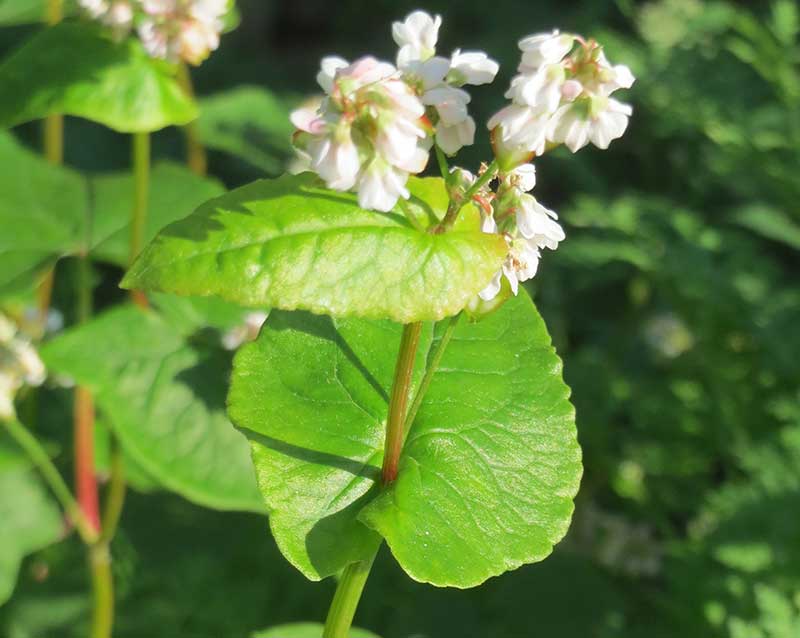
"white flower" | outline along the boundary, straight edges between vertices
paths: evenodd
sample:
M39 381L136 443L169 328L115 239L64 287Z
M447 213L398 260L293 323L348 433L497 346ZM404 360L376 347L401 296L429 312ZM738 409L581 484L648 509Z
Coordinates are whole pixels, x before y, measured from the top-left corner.
M438 146L448 155L452 155L458 152L462 147L473 145L476 127L473 117L467 116L467 118L456 124L449 126L442 122L437 126L435 139Z
M16 364L23 380L27 385L38 386L42 384L46 378L46 369L38 354L31 344L24 340L18 338L12 344L10 349L16 360Z
M534 71L544 64L550 64L560 62L572 48L576 37L571 34L561 34L557 29L549 33L540 33L525 37L519 41L518 46L523 53L519 71L525 69Z
M6 371L0 370L0 419L4 419L13 418L15 414L13 399L18 387L17 379Z
M191 64L198 65L214 50L218 49L220 34L224 25L222 19L228 9L226 0L141 0L142 8L147 16L139 23L138 34L149 56L175 61L181 59Z
M438 38L438 33L441 23L440 15L433 17L423 11L418 10L409 14L403 22L395 22L392 26L393 39L400 48L397 57L397 66L402 68L411 61L423 61L433 56Z
M441 121L448 125L455 125L467 119L468 115L467 105L471 99L470 95L464 90L444 85L425 92L422 97L423 104L434 106L438 114Z
M557 221L557 214L543 206L531 195L523 194L519 198L520 205L516 217L517 227L521 235L539 248L547 248L554 250L558 247L558 243L565 239L565 233Z
M594 40L586 41L578 36L553 32L526 37L518 43L523 53L518 75L513 78L509 90L504 95L512 101L488 121L496 156L503 170L508 170L518 163L542 154L551 145L565 143L573 152L590 142L603 149L607 148L610 142L623 134L631 111L630 107L610 98L611 93L621 88L630 88L635 80L631 72L625 65L611 66L600 47Z
M573 153L591 142L600 149L607 149L611 141L622 136L627 127L633 108L612 98L601 97L592 99L591 104L568 104L559 108L551 119L548 130L548 138L553 142L565 144Z
M132 4L129 0L79 0L79 4L88 14L92 18L100 21L111 29L115 39L119 40L127 36L133 26L134 12Z
M79 0L79 4L89 15L91 17L95 19L99 18L108 11L108 2L105 0Z
M407 179L407 174L390 165L379 156L375 156L365 170L359 181L358 196L360 207L386 212L392 209L400 197L407 199L410 195L405 186Z
M499 68L499 64L488 57L486 53L479 51L463 51L456 49L451 56L449 72L447 74L447 81L452 85L459 86L467 84L477 86L493 82Z
M533 164L527 163L516 167L512 172L512 177L514 181L514 185L523 192L532 191L536 184L536 169Z
M350 64L340 58L324 58L317 80L327 94L316 111L306 106L292 113L291 120L298 129L294 143L309 156L311 169L318 173L330 188L338 190L358 189L360 206L382 211L392 210L399 197L408 198L409 194L405 186L409 174L421 172L426 166L431 143L429 130L424 121L425 107L411 86L400 78L395 66L369 57L364 57Z
M532 278L536 274L540 257L540 253L536 245L523 237L515 237L506 233L504 237L509 247L509 253L501 268L486 287L479 293L479 297L485 301L490 301L499 293L502 284L501 280L504 275L509 283L514 295L518 295L519 283ZM482 230L487 233L498 233L498 228L492 216L486 216L483 221Z

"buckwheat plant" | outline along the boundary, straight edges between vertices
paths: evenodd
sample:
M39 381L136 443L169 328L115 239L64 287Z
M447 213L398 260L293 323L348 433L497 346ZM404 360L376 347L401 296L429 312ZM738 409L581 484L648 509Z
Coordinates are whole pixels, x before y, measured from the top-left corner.
M492 83L499 65L482 51L456 50L448 57L436 53L441 19L417 10L391 28L399 50L394 63L367 56L350 61L326 56L316 78L325 98L292 114L295 145L304 156L308 172L252 183L210 201L160 233L128 271L122 286L190 295L217 295L247 307L272 308L256 340L241 347L235 358L228 401L228 415L249 441L258 484L269 514L272 533L285 557L312 581L335 575L339 582L324 629L325 638L346 637L374 558L383 541L410 578L438 586L470 588L506 571L544 559L568 529L582 469L569 393L544 323L520 283L535 276L544 250L555 250L566 237L556 215L531 194L536 182L535 158L563 144L574 152L591 143L603 150L625 131L632 108L610 96L635 81L627 67L610 65L597 41L555 31L522 38L519 70L505 96L509 101L487 123L494 153L475 173L449 163L460 148L472 144L478 128L469 112L469 87ZM432 162L441 176L422 176ZM231 334L229 344L234 348L243 335Z

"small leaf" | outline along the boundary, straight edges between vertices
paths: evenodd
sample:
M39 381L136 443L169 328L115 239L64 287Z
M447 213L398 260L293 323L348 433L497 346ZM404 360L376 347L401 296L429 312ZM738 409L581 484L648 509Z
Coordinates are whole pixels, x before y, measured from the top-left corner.
M252 634L251 638L322 638L324 629L324 625L317 623L296 623L277 626ZM377 635L365 630L354 627L350 629L349 638L379 638Z
M315 580L337 573L351 562L368 558L377 548L381 538L356 520L380 472L388 396L394 372L394 363L402 327L389 321L372 322L272 311L257 341L242 348L237 356L229 398L229 409L232 420L249 438L259 486L269 511L271 529L281 551L306 577ZM422 338L414 384L421 380L423 358L430 340L430 330Z
M796 250L800 250L800 224L782 211L765 205L752 205L741 209L736 212L733 219L738 224L768 239L786 244Z
M246 440L232 428L224 413L224 389L231 356L217 348L186 342L182 333L153 312L125 306L102 314L90 322L62 333L43 348L41 354L48 368L58 374L66 375L91 389L99 406L127 453L150 475L168 488L199 504L223 510L264 511L256 486Z
M0 540L0 606L9 598L15 586L20 565L24 557L57 541L64 529L61 513L36 474L29 466L25 457L0 430Z
M0 127L6 128L55 113L78 116L98 122L120 132L153 132L169 125L183 125L197 117L196 105L183 91L176 80L174 67L166 62L150 58L136 37L117 43L106 37L98 25L75 22L65 22L41 31L0 65Z
M457 313L495 275L508 249L500 236L482 233L478 227L436 235L415 230L403 216L359 209L355 195L322 189L313 174L258 181L204 204L191 216L164 229L144 251L123 280L123 287L197 295L215 294L241 305L306 310L322 314L390 319L404 323L428 319L438 319Z
M284 555L309 578L323 577L372 551L377 540L357 523L361 521L383 536L400 564L412 578L441 586L472 587L497 574L545 558L568 529L582 470L569 391L561 376L561 363L553 350L544 324L527 295L523 293L477 323L459 322L410 431L401 457L399 477L390 487L378 490L389 389L399 341L399 327L387 322L322 318L303 313L272 312L257 341L241 350L235 360L229 399L230 417L250 438L260 487L270 510L272 530ZM419 358L435 349L444 326L438 325L434 341L424 332L415 375L422 373Z
M270 174L282 173L288 158L292 156L290 141L293 128L289 120L288 107L264 88L252 86L244 86L200 99L200 115L197 125L201 141L208 148L229 153Z

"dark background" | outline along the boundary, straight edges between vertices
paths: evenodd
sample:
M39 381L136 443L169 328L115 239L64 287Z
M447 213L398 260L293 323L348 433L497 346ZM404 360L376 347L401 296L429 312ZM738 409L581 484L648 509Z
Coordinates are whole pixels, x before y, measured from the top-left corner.
M575 156L562 149L539 160L535 195L560 214L568 237L558 252L546 254L530 289L554 336L577 407L578 429L585 456L585 474L570 535L547 560L494 579L473 591L441 590L411 582L383 548L357 614L357 623L387 638L492 638L637 636L763 638L800 636L800 273L800 53L791 2L739 3L666 0L645 4L621 0L482 2L275 2L241 1L242 23L194 75L200 97L247 83L263 86L290 105L313 91L320 57L334 53L351 58L367 53L392 60L391 22L418 7L443 16L439 51L447 55L455 47L485 50L502 64L496 84L474 89L471 111L479 125L476 145L461 154L460 162L473 169L490 154L482 123L503 103L502 95L518 61L517 38L555 27L592 36L604 43L610 60L630 65L639 81L622 99L635 105L627 135L604 152L588 147ZM204 510L166 493L144 495L130 494L114 549L119 593L117 638L243 638L255 630L290 620L323 620L335 584L308 582L281 558L261 517ZM86 620L85 571L76 539L27 560L15 598L0 611L0 633L13 638L83 635ZM67 162L90 171L128 166L128 140L84 121L67 121ZM234 187L264 174L244 161L212 151L209 171ZM182 146L178 131L156 135L154 154L179 158ZM115 302L117 271L108 270L99 303ZM3 30L2 46L9 51L30 29ZM29 125L18 132L36 145L38 129ZM285 142L272 149L284 161Z

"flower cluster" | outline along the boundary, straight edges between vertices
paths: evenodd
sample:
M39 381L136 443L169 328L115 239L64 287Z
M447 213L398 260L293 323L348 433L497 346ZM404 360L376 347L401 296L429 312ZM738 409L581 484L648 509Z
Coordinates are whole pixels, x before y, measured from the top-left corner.
M435 55L441 19L417 10L392 26L392 35L399 48L395 65L366 56L352 63L336 57L324 58L317 80L326 95L320 102L297 109L290 118L297 128L294 145L305 154L305 165L318 174L331 189L357 191L360 206L384 212L393 209L399 198L408 198L407 178L425 169L432 146L450 156L474 141L476 126L467 109L471 97L464 87L492 83L499 66L483 52L455 50L449 58ZM497 297L507 279L507 290L517 295L519 284L535 276L543 249L555 250L566 236L555 213L539 203L531 193L537 173L529 160L562 143L575 152L590 142L603 150L625 131L632 108L610 97L616 90L631 87L635 79L626 65L611 66L597 42L557 31L528 36L518 43L522 53L518 72L504 96L512 101L487 122L496 159L477 177L457 166L446 176L446 160L440 156L440 165L450 192L451 203L447 219L454 219L463 204L471 198L482 210L482 231L502 235L509 247L504 265L478 297L487 302ZM436 231L446 230L446 221Z
M45 369L36 351L28 340L18 332L16 326L4 316L0 314L0 418L10 418L14 416L14 396L23 385L37 386L42 384L46 377Z
M488 124L498 159L507 166L544 153L548 145L566 144L573 153L591 142L599 148L606 149L612 140L620 137L626 129L632 107L609 97L617 89L631 87L634 81L631 71L624 65L611 66L598 43L572 34L556 32L532 35L518 42L523 58L505 96L512 101L492 117Z
M223 28L223 18L228 10L228 0L78 0L91 17L110 27L115 37L122 40L135 27L146 51L153 57L174 61L183 60L191 64L200 64L219 44L220 34Z
M466 84L481 84L492 80L499 67L483 53L456 51L450 59L435 56L435 47L441 20L418 10L393 26L393 35L400 48L395 65L367 56L350 63L338 57L324 57L317 80L326 95L318 109L302 108L293 112L290 119L298 129L294 137L295 145L308 156L309 165L331 188L344 191L356 189L361 207L384 211L392 210L399 198L407 199L409 195L406 185L409 175L419 173L425 169L434 140L446 152L451 154L474 141L475 123L466 111L470 96L460 87Z

